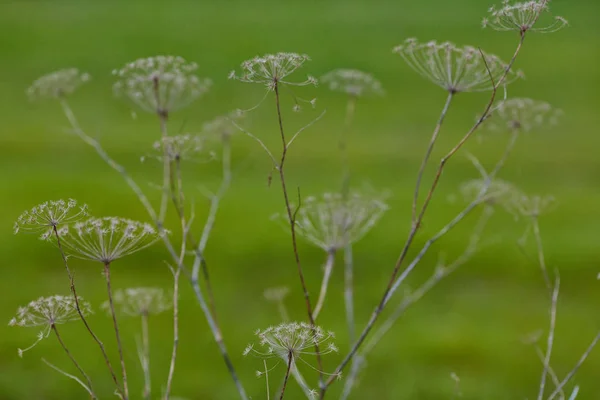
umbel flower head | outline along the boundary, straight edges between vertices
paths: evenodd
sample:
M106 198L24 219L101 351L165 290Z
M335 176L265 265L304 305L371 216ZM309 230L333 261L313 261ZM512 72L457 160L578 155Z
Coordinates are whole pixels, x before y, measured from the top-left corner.
M342 248L347 244L356 242L368 233L388 209L383 196L379 195L367 195L357 192L352 192L347 196L337 193L326 193L319 197L307 197L298 211L296 218L296 233L327 252L335 251ZM274 216L281 220L288 221L285 213Z
M172 308L172 301L164 289L153 287L137 287L117 290L113 297L115 304L119 305L122 313L126 315L135 317L140 316L154 315L159 314ZM102 308L110 311L110 304L106 302L102 304Z
M486 127L491 130L500 131L512 131L517 130L527 132L539 127L556 125L560 116L562 115L562 111L554 108L548 103L527 98L514 98L502 102L494 108L492 115L486 122Z
M263 295L267 301L280 302L282 301L288 296L289 292L289 288L285 286L279 286L281 287L276 287L268 288L264 290Z
M27 89L27 94L30 100L43 99L60 99L72 93L80 86L90 80L90 76L88 73L84 73L75 68L69 68L56 71L43 76L34 81L31 86Z
M567 20L560 16L554 17L553 21L543 26L538 26L538 21L543 13L548 12L548 6L549 0L539 0L515 3L511 5L508 0L504 0L500 7L492 6L489 10L489 17L484 18L482 24L484 28L489 27L498 31L516 31L522 34L526 32L531 31L546 33L558 31L568 25Z
M326 85L331 90L345 93L350 96L359 97L369 95L383 95L384 93L381 83L370 74L356 69L337 69L327 73L320 78L320 82Z
M10 326L25 327L41 327L42 331L38 335L38 339L33 345L26 349L19 349L20 356L26 351L34 347L40 341L47 337L54 325L61 324L79 319L76 302L73 296L54 295L49 297L40 297L39 299L32 301L27 305L18 309L16 317L12 318L9 323ZM81 311L84 316L93 313L90 304L79 297L79 306Z
M120 80L114 84L113 90L117 95L127 97L144 111L155 113L165 118L171 112L184 108L208 91L211 85L211 80L197 77L195 74L198 67L196 63L188 62L183 58L178 56L168 56L161 55L152 57L138 59L113 72Z
M88 215L87 209L87 205L78 205L76 200L72 199L66 200L62 200L48 201L38 205L20 215L14 225L14 232L15 234L21 231L30 232L41 233L44 240L53 234L53 230L61 225L78 221Z
M549 211L556 206L556 199L552 196L529 195L521 193L512 199L511 205L515 215L517 216L532 217L537 217L543 213Z
M91 218L85 221L66 226L58 230L63 245L70 255L78 258L101 262L108 265L113 261L146 248L155 243L162 236L149 224L118 217L104 217L102 218Z
M180 161L184 160L191 161L197 161L202 160L201 154L206 153L205 144L205 139L197 134L180 134L182 135L168 136L164 137L159 140L154 142L153 147L154 153L148 156L162 161L166 150L167 156L170 161ZM204 157L205 160L209 160L213 158L214 154L208 154L208 157ZM142 161L144 161L146 157L142 157Z
M515 197L519 195L518 189L512 184L503 180L495 179L488 183L487 179L481 178L467 181L460 186L460 191L466 201L470 202L474 200L478 199L492 206L498 205L502 207L510 210L510 209Z
M238 75L234 70L229 75L229 79L233 79L248 83L259 83L266 86L270 90L274 90L277 85L281 84L297 86L317 85L317 80L309 75L305 81L297 82L293 82L285 79L298 69L303 66L305 62L310 61L309 55L284 52L274 54L269 54L255 57L249 60L244 61L241 65L241 73Z
M420 43L417 39L409 38L401 45L394 48L394 52L402 56L408 65L422 76L451 93L490 91L499 80L506 72L508 65L495 55L483 53L479 49L469 46L459 47L450 42L439 43L435 41ZM502 84L509 84L523 75L520 71L515 73L511 70L507 74ZM490 78L490 74L494 81Z
M253 344L248 345L244 351L244 355L253 354L263 358L280 358L286 361L302 359L303 355L315 355L315 345L319 346L320 353L321 355L339 351L333 342L335 336L333 332L326 332L320 327L316 326L312 326L304 322L294 322L290 323L285 323L262 330L257 330L256 335L259 339L259 345L263 348L260 350L255 349Z
M203 124L202 129L202 133L208 136L216 136L220 139L226 141L239 129L233 124L244 116L244 112L240 110L234 110L225 115L219 116Z

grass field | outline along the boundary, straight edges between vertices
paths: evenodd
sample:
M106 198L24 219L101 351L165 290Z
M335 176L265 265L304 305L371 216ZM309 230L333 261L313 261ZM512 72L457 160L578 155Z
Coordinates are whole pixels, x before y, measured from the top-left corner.
M205 97L171 119L171 130L198 131L205 121L236 108L248 108L262 98L262 88L227 80L227 74L244 60L263 53L285 51L307 53L312 59L301 72L319 76L334 68L360 68L382 80L386 97L360 100L348 143L354 184L390 190L390 210L380 224L355 247L357 312L358 327L362 327L380 298L409 229L412 194L419 163L445 98L444 91L416 75L391 49L408 37L472 44L508 59L517 43L518 35L481 29L480 22L490 4L482 0L363 1L106 1L16 1L0 2L0 174L0 248L3 266L1 319L8 322L18 307L40 296L68 292L68 282L57 250L29 235L12 235L12 225L20 213L45 200L72 197L88 204L94 215L118 215L146 221L147 215L122 180L91 149L65 130L67 123L55 102L29 103L24 93L30 82L49 71L72 66L88 71L94 78L70 99L83 127L158 201L159 164L140 161L160 135L157 118L139 112L134 120L128 103L112 97L110 71L137 57L174 53L199 63L199 74L213 79L214 87ZM459 376L464 400L535 398L542 367L532 346L524 345L521 338L548 326L548 301L531 240L525 255L516 244L527 224L497 210L483 239L485 246L469 262L408 311L370 357L353 399L450 399L454 389L453 372ZM599 123L600 7L595 0L553 1L552 12L567 18L572 26L551 35L530 35L516 64L528 77L510 86L509 94L547 101L566 112L558 127L523 135L501 176L531 194L554 194L559 205L540 220L548 265L560 271L562 281L553 365L560 377L569 371L599 329L600 273L600 200ZM206 254L212 276L220 322L236 368L253 399L264 399L264 380L253 375L263 362L241 356L245 345L254 340L254 330L279 322L275 307L262 298L263 289L287 284L292 290L287 302L294 319L304 320L305 310L288 234L268 218L283 209L283 201L277 180L268 188L269 159L249 137L237 135L233 143L234 183L225 197ZM68 370L72 366L51 337L19 359L16 350L34 342L37 331L8 327L0 330L0 399L83 399L81 388L43 365L42 357ZM235 399L237 395L188 283L182 280L180 353L173 393L189 399ZM301 89L302 96L318 98L318 109L328 109L326 116L297 140L289 156L287 181L306 195L337 189L341 174L337 142L344 115L345 99L320 87ZM415 250L461 209L461 201L449 201L461 182L478 176L464 153L451 160L414 246ZM172 282L164 261L169 257L159 244L114 265L114 287L159 285L168 288ZM460 94L451 110L424 182L430 184L436 162L469 128L487 100L488 94ZM64 338L90 374L102 398L110 398L113 388L99 353L79 323L63 327ZM338 333L339 354L326 357L325 370L332 371L348 349L344 317L342 268L335 268L329 300L319 324ZM151 321L151 348L155 399L166 382L172 340L171 316L164 314ZM456 257L467 244L472 219L436 245L408 281L413 288L430 275L440 254ZM195 199L198 222L204 219L209 205L198 188L219 185L219 164L198 164L188 170L188 198ZM96 305L104 300L105 288L100 268L93 263L73 260L80 293ZM279 144L274 103L266 102L242 122L269 144ZM122 319L132 392L140 395L142 382L135 344L139 321ZM580 399L596 399L599 392L600 352L597 348L574 380L581 386ZM508 137L489 133L466 145L487 167L494 163ZM313 297L318 291L324 254L302 241L299 249ZM100 310L90 319L117 362L117 355L108 317ZM291 131L317 115L311 109L295 115L286 97L284 118ZM304 398L294 383L285 399ZM342 384L334 384L328 398L338 396ZM274 370L274 382L284 370Z

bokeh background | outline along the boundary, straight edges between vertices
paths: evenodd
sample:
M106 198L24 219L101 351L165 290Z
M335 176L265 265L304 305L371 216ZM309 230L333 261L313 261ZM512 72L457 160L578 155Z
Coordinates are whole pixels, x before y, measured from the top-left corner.
M390 210L376 228L355 247L357 324L361 328L380 297L409 228L411 195L420 159L445 98L445 92L417 75L390 49L408 37L472 44L508 59L517 43L518 35L481 29L480 22L490 4L482 0L363 1L169 1L3 1L0 5L0 222L0 247L2 266L0 320L9 321L18 307L40 296L68 292L67 280L56 249L30 235L12 236L12 224L21 212L45 200L72 197L88 204L95 215L119 215L146 221L147 216L122 179L66 129L67 124L56 102L29 103L23 92L36 77L60 68L75 66L94 76L70 101L84 128L126 167L155 201L160 170L158 163L140 161L160 134L156 117L138 112L135 119L127 102L112 98L110 71L131 60L158 54L180 55L199 64L199 74L214 79L214 87L205 97L171 118L171 130L199 131L203 122L232 109L252 107L263 95L262 88L227 80L227 74L244 60L266 52L289 51L307 53L314 59L301 72L318 76L334 68L360 68L380 79L388 95L359 101L353 130L348 137L353 183L391 191ZM352 399L451 399L455 384L450 373L460 376L463 399L518 399L535 397L542 367L532 347L521 339L548 326L548 300L530 241L524 251L516 244L528 224L498 210L482 238L484 245L472 260L409 310L371 355ZM600 165L598 158L600 31L597 20L600 8L595 0L553 1L552 12L570 20L570 28L550 35L530 35L516 65L528 78L511 86L509 94L548 101L566 113L558 127L523 135L501 176L529 193L555 195L559 206L540 219L548 264L561 272L562 282L553 365L559 375L567 374L600 327L599 301ZM275 306L263 300L265 288L286 285L292 290L286 302L294 319L306 318L288 234L268 218L284 206L277 180L268 188L269 160L249 137L234 137L234 181L222 204L207 253L225 340L237 369L252 399L264 398L264 380L253 375L263 362L241 356L256 329L280 322ZM0 399L83 399L81 388L41 363L42 357L70 371L71 366L52 336L19 359L16 350L35 341L36 329L0 328ZM182 279L180 352L173 393L189 399L233 399L237 396L188 283ZM298 92L307 98L318 97L318 109L328 109L327 115L296 142L289 155L288 182L306 195L339 188L341 172L337 141L343 122L345 98L320 87ZM455 195L461 182L478 176L464 152L451 161L413 248L417 249L462 207ZM170 288L165 251L158 245L114 265L114 287L157 285ZM101 398L110 398L113 388L98 351L79 323L63 327L65 340L93 378ZM432 160L437 160L466 131L488 98L486 94L464 94L457 97ZM332 370L348 348L342 300L343 269L336 268L321 325L337 332L341 354L326 357L325 370ZM171 348L171 319L167 313L151 321L151 347L155 398L165 384ZM440 256L450 259L465 249L472 220L435 245L408 282L412 288L428 277ZM201 222L209 207L200 187L215 188L219 182L219 164L193 164L187 171L188 198L195 199L197 218ZM97 306L104 300L105 288L99 266L88 262L72 261L80 293ZM271 145L278 145L273 101L269 99L242 123ZM141 374L135 348L140 322L122 319L132 394L141 394ZM598 399L599 348L577 375L581 399ZM508 137L482 133L466 147L489 167ZM301 240L300 252L313 298L320 284L322 253ZM109 319L99 310L90 320L118 362ZM284 117L291 131L316 116L313 110L295 114L286 111ZM287 398L303 398L293 382ZM338 396L341 383L332 387L331 398ZM272 371L272 382L277 382L282 369ZM284 108L291 110L291 99L284 97ZM432 166L424 183L430 183Z

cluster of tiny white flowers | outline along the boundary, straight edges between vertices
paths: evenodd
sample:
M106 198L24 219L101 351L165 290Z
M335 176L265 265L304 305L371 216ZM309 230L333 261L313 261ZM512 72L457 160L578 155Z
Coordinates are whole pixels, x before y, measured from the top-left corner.
M115 94L127 97L144 111L155 113L162 116L166 116L171 112L178 110L187 106L209 90L212 82L208 79L202 79L194 74L198 68L197 63L189 62L178 56L166 56L160 55L136 60L113 72L120 80L113 85Z
M121 312L125 315L134 317L139 316L155 315L171 309L173 304L169 294L163 288L147 287L136 287L117 290L113 296L113 301L120 306ZM106 310L110 310L110 303L104 302L101 307Z
M202 133L210 136L214 135L218 137L223 140L228 140L234 133L238 131L234 123L243 117L244 113L240 110L234 110L225 115L219 116L203 124L202 129Z
M420 43L417 39L409 38L401 45L394 48L394 52L402 56L408 65L423 77L452 93L488 91L493 89L495 84L506 72L508 65L495 55L487 54L474 47L469 46L459 47L450 42L439 43L432 41L425 43ZM520 71L515 72L509 71L503 83L509 84L523 75ZM494 81L490 78L490 74Z
M80 86L90 80L90 76L88 73L84 73L75 68L69 68L56 71L43 76L34 81L31 86L27 89L27 95L32 100L47 98L52 99L60 99L72 93Z
M289 288L285 286L280 286L282 287L274 287L266 289L263 293L263 295L267 301L279 302L283 300L289 293Z
M163 138L153 143L153 150L156 152L147 156L162 161L166 151L167 156L170 161L179 161L183 160L192 161L200 161L214 159L214 154L206 152L205 143L205 139L199 135L195 134L180 134L182 135L168 136ZM144 161L146 157L142 157L142 161ZM207 157L200 157L200 155L204 155Z
M320 82L325 84L330 90L342 92L347 94L350 96L359 97L367 95L383 95L384 93L381 83L369 73L354 69L337 69L327 73L320 78Z
M304 322L293 322L291 323L284 323L261 330L257 330L255 334L259 339L259 344L265 350L256 350L253 344L248 345L244 351L244 355L253 354L263 358L271 358L276 357L287 361L301 359L303 355L315 355L314 347L318 345L321 355L339 351L333 341L335 337L333 332L326 332L320 327L316 326L312 326Z
M553 209L556 205L556 199L552 196L530 195L521 193L513 198L512 205L516 215L520 215L526 217L536 217Z
M22 357L23 353L34 347L42 340L48 336L55 325L77 320L79 316L77 309L77 304L74 297L70 296L54 295L55 296L43 297L33 301L23 307L19 307L17 311L17 315L9 321L9 326L24 327L43 327L39 333L37 339L32 345L25 349L18 349L19 356ZM89 303L79 296L79 309L84 316L92 313L92 309Z
M309 75L306 80L301 82L292 82L285 79L291 74L304 65L305 62L310 61L309 55L284 52L274 54L269 54L255 57L249 60L244 61L241 65L241 72L239 75L233 70L229 75L229 79L233 79L248 83L259 83L264 85L270 90L274 90L278 84L283 84L296 86L317 85L317 79Z
M385 196L367 195L357 192L352 192L347 196L337 193L325 193L319 197L310 196L304 199L296 218L296 233L310 242L328 252L335 251L342 248L347 244L357 242L371 230L389 208L384 200ZM277 214L274 218L288 222L286 214Z
M562 116L562 111L554 108L547 102L533 100L528 98L514 98L502 102L495 107L491 117L487 121L485 126L490 130L503 131L510 130L508 131L518 130L528 132L539 127L556 125L560 116Z
M101 262L107 265L113 261L146 248L155 243L162 236L149 224L118 217L104 217L102 218L93 218L63 227L58 231L63 245L70 255L78 258Z
M61 225L78 221L88 215L87 209L87 205L78 205L76 199L62 200L48 201L38 205L20 215L14 225L14 232L15 234L21 231L30 232L41 233L44 240L53 234L53 229Z
M568 25L568 21L562 17L558 16L549 24L541 27L537 27L537 21L543 13L548 11L548 4L549 0L539 0L515 3L511 5L508 0L504 0L500 8L493 6L489 9L490 16L483 19L482 25L498 31L517 31L523 33L531 31L546 33L558 31Z

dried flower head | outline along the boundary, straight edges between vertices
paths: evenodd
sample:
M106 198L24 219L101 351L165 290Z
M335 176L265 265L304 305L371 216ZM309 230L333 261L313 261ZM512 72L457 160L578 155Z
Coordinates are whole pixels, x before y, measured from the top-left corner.
M66 226L60 229L59 233L63 245L70 255L78 258L101 262L104 264L108 264L115 260L144 249L155 243L162 236L149 224L118 217L105 217L101 218L91 218L85 221Z
M548 6L549 0L539 0L515 3L511 5L508 0L504 0L499 8L494 6L489 9L489 17L484 18L482 24L484 28L489 27L498 31L516 31L522 34L528 31L532 31L546 33L558 31L568 25L567 20L560 16L554 17L553 22L541 27L537 26L538 20L544 12L548 12Z
M370 74L359 70L351 69L337 69L332 71L331 71L321 77L320 81L325 84L330 90L342 92L347 94L350 96L359 97L367 95L383 95L384 93L381 83Z
M163 288L147 287L138 287L134 288L129 288L122 290L117 290L113 296L113 301L120 306L121 312L125 315L136 317L137 316L143 316L159 314L172 308L172 300L170 295ZM106 310L110 310L110 306L108 302L102 303L102 308Z
M16 317L12 318L9 323L10 326L25 327L42 327L42 331L38 335L37 341L32 345L25 349L19 349L20 357L26 351L32 348L38 343L49 335L53 326L79 319L76 302L73 296L67 296L56 295L48 297L40 297L38 300L31 301L27 306L18 308ZM84 316L92 313L91 305L78 296L80 310Z
M494 108L490 118L486 122L486 127L491 130L500 131L512 131L517 130L527 132L539 127L550 126L556 125L560 116L562 116L562 110L553 108L549 103L534 100L527 98L514 98L502 102Z
M53 230L61 225L78 221L88 215L87 209L87 205L78 205L75 199L66 200L48 201L36 206L20 215L14 225L14 232L15 234L21 231L41 233L44 240L53 234Z
M225 115L219 116L203 124L202 133L208 136L216 136L222 140L228 140L234 133L238 131L234 123L241 119L245 114L240 110L234 110Z
M280 286L282 287L274 287L266 289L263 294L266 300L276 302L281 302L289 293L289 288L285 286Z
M302 82L292 82L285 79L302 66L305 62L310 61L310 57L304 54L281 52L274 54L269 54L255 57L249 60L244 61L241 65L241 72L239 75L233 70L229 75L229 79L233 79L248 83L259 83L266 86L270 90L274 90L277 85L281 84L297 86L317 85L317 81L313 76L308 76L306 80Z
M394 48L394 52L401 55L408 65L422 76L451 93L488 91L493 89L495 84L506 72L508 65L495 55L487 54L474 47L469 46L459 47L449 42L439 43L432 41L425 43L420 43L417 39L409 38L401 45ZM509 84L523 75L520 71L515 72L511 70L507 74L502 84ZM490 78L490 74L494 78L494 83Z
M153 143L153 148L154 152L142 158L142 162L147 158L153 158L162 161L166 151L167 156L170 161L208 161L214 159L214 154L206 150L204 137L196 134L180 134L182 135L168 136L164 137Z
M370 231L388 209L384 195L367 195L357 192L352 192L347 196L337 193L326 193L319 197L308 197L304 199L296 218L296 233L315 245L329 252L343 248L346 244L358 241ZM277 214L275 218L288 222L286 214Z
M30 100L45 99L43 98L54 99L60 99L72 93L80 86L90 80L90 75L87 73L83 73L75 68L70 68L68 69L62 69L43 76L34 81L31 86L27 89L27 94Z
M512 198L510 205L516 216L537 217L543 213L552 210L556 205L556 199L552 196L529 195L521 193Z
M211 85L211 80L204 78L200 78L194 74L198 68L197 63L189 62L178 56L159 56L138 59L113 72L120 80L114 84L114 91L117 95L127 97L144 111L155 113L161 116L166 116L171 112L184 108L208 91Z
M326 332L320 327L316 326L312 326L304 322L293 322L291 323L285 323L262 330L257 330L256 335L259 339L259 343L263 350L255 350L253 344L248 345L244 351L244 355L253 354L263 358L280 358L284 360L294 362L306 355L315 355L314 350L315 346L319 346L321 355L339 351L332 340L336 337L333 332Z
M489 205L498 205L502 207L509 208L512 203L514 198L519 195L519 192L513 184L502 180L495 179L490 182L485 179L480 178L467 181L460 186L460 191L466 201L470 202L477 199Z

